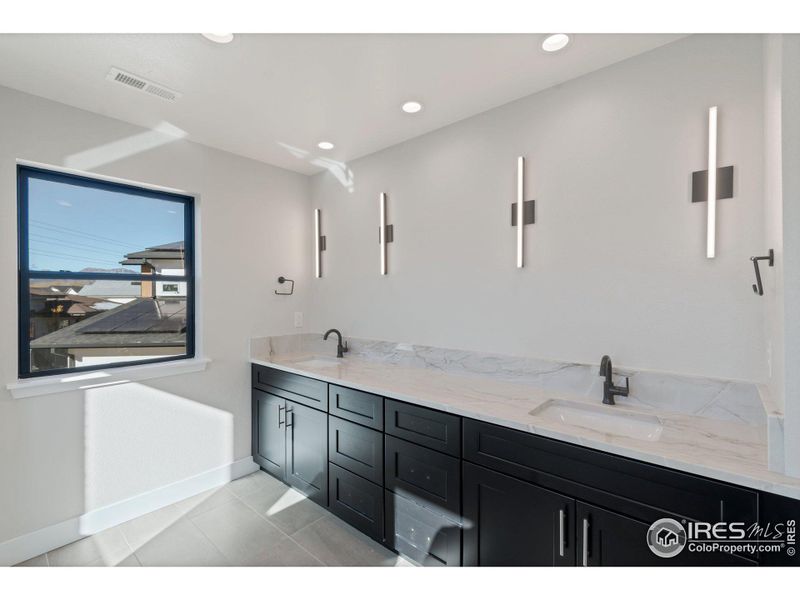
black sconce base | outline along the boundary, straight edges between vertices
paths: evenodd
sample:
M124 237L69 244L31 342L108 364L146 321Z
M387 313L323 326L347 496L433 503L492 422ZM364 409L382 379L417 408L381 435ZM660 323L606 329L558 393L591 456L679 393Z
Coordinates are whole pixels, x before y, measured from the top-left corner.
M717 193L717 200L732 198L733 194L734 166L725 166L717 169L717 183L716 187ZM708 170L697 171L692 173L692 203L708 201Z

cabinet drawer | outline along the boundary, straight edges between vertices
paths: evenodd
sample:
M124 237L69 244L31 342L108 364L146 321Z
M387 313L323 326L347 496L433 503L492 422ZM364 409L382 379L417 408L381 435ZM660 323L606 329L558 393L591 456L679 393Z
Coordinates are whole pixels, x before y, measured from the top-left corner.
M464 419L464 459L503 473L609 507L645 521L663 516L663 512L693 520L755 522L757 513L757 493L746 489L555 440L469 419Z
M384 471L386 488L398 494L441 511L453 518L460 518L460 461L453 457L386 435L385 440L385 464Z
M461 417L393 400L385 399L385 429L386 433L453 456L461 456Z
M329 510L360 531L381 542L383 541L384 514L384 501L382 488L332 463L329 466Z
M276 369L253 364L252 369L252 386L310 407L327 412L328 404L327 383Z
M385 495L385 537L387 546L421 564L428 566L461 566L462 529L458 523L400 496L386 490Z
M383 433L334 417L329 416L328 456L330 461L379 485L383 486Z
M328 395L329 399L329 413L339 417L377 430L382 431L384 422L383 397L335 385L329 385Z

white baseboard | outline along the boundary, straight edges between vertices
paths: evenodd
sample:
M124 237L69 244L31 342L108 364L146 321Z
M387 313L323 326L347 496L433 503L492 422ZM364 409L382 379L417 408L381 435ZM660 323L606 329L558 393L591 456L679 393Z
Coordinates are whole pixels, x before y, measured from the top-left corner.
M90 511L79 516L0 543L0 566L11 566L98 532L224 484L254 472L260 469L250 456L225 465L101 508Z

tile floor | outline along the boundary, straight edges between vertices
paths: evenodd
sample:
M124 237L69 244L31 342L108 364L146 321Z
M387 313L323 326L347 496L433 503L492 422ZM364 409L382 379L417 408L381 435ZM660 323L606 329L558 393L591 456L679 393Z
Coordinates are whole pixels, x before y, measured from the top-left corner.
M391 552L277 480L260 471L223 486L161 509L26 561L18 566L345 566L411 566L409 562Z

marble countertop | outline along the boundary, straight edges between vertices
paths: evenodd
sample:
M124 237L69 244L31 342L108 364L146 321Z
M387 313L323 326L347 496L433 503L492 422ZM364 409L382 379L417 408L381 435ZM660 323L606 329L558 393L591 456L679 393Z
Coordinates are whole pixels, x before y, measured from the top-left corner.
M598 398L596 402L560 391L550 391L488 375L446 372L432 368L395 365L352 356L337 360L328 357L310 364L306 361L323 357L307 354L250 358L253 363L275 368L415 404L659 465L760 490L800 499L800 480L769 471L767 467L767 433L765 427L638 407L634 409L603 406ZM599 428L571 425L530 413L552 398L610 411L621 410L639 415L655 416L661 421L662 429L657 442L612 434Z

